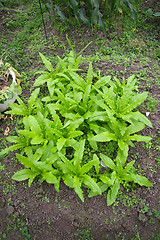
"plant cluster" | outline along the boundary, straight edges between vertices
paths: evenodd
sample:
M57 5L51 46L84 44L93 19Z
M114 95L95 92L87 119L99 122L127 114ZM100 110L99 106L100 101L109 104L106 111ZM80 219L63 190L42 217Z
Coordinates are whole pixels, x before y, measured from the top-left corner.
M132 1L128 0L104 0L106 1L98 0L92 0L86 1L72 0L62 1L56 0L58 1L48 0L43 0L43 3L45 3L46 8L54 22L55 26L57 25L57 15L63 23L67 25L74 23L73 18L74 20L75 18L79 25L82 23L86 24L89 28L94 26L92 25L99 25L102 29L104 33L105 31L105 21L106 15L110 22L110 23L119 16L123 14L123 12L130 13L136 24L137 22L137 14L138 6L141 1L142 0L136 0Z
M90 62L86 78L77 73L81 71L79 67L82 58L81 53L76 54L68 38L68 42L72 49L65 59L60 58L55 70L52 65L42 53L40 53L41 58L47 70L38 72L40 75L36 80L34 84L35 89L28 100L27 106L19 97L17 99L18 103L10 103L11 110L6 113L23 116L23 129L17 129L18 136L11 136L7 137L8 142L15 143L1 151L0 155L8 154L11 151L21 149L21 154L16 153L17 159L24 165L25 169L20 170L13 175L12 179L20 181L28 179L29 187L37 176L43 181L53 184L58 192L61 179L66 185L74 189L82 201L84 201L82 186L87 188L89 193L89 197L95 196L107 191L107 204L111 205L116 199L121 183L128 182L134 182L149 187L152 185L147 178L136 173L134 166L135 161L127 162L129 146L134 147L134 141L142 141L146 142L150 141L150 137L136 134L146 126L152 127L151 122L142 114L137 110L137 106L141 104L147 97L147 92L138 93L134 76L130 76L126 81L124 78L122 82L118 79L111 80L111 76L100 76L93 72L92 64ZM98 144L112 142L116 142L115 149L115 157L112 159L104 153L99 153L98 148ZM85 148L90 144L90 151L94 154L89 158L85 158ZM47 90L42 92L42 88L45 84Z

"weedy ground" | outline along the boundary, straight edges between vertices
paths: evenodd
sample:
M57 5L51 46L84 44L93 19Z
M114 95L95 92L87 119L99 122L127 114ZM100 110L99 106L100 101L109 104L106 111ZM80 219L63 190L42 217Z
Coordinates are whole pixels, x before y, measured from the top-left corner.
M149 118L153 125L152 129L146 127L141 133L152 137L152 141L147 144L143 143L137 144L135 148L131 148L129 155L131 159L136 160L136 165L140 173L145 175L154 186L150 188L140 187L134 184L125 184L121 187L118 198L112 206L107 207L105 195L91 198L85 197L84 204L73 191L62 184L60 191L58 194L53 186L46 183L37 181L28 189L27 182L14 182L10 177L21 167L13 153L1 158L0 165L0 239L16 240L21 239L45 239L49 240L80 239L93 239L97 240L104 239L121 239L156 240L160 238L159 228L160 212L158 208L159 202L158 196L159 188L159 161L160 139L159 116L160 85L159 78L160 71L159 62L160 54L158 33L160 29L158 24L159 18L145 15L145 11L151 7L157 12L158 1L149 1L147 5L143 4L140 11L138 27L133 31L134 26L131 20L127 18L121 19L121 27L116 22L114 26L109 26L105 37L100 30L95 27L91 33L84 25L80 28L75 27L69 30L60 22L57 29L50 23L48 15L44 14L47 36L47 40L45 38L38 1L34 1L30 4L16 5L0 10L1 25L0 52L22 75L21 85L23 89L22 98L27 99L30 95L35 78L35 72L43 68L38 52L42 52L54 65L58 62L57 55L64 56L70 50L66 39L67 34L77 52L87 44L92 41L83 54L82 70L91 60L95 71L102 75L111 75L123 79L133 74L137 77L139 91L149 91L149 98L139 107L144 116L149 111ZM0 121L0 130L1 150L7 146L6 137L4 133L7 126L10 130L8 134L16 134L15 128L21 126L21 118L5 116ZM103 144L100 151L109 153L107 147ZM86 150L86 157L90 157L90 153Z

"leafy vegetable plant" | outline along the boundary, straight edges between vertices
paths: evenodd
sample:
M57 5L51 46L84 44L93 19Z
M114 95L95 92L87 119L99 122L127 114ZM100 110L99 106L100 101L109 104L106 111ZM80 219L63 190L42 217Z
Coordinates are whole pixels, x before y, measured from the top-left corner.
M18 181L28 180L29 187L36 177L54 185L58 192L61 180L68 186L74 189L82 201L84 201L82 186L88 188L89 198L107 191L107 204L110 205L116 200L121 182L134 182L147 187L153 186L146 177L138 175L134 166L134 160L127 163L129 146L134 147L133 141L143 141L147 142L152 138L138 134L146 125L152 127L151 122L142 114L136 108L147 98L147 93L137 93L135 76L131 76L126 80L120 81L116 78L112 81L110 76L97 76L93 71L92 63L90 63L86 77L82 77L78 72L81 55L77 56L68 38L68 41L72 49L68 56L63 59L59 58L59 62L54 70L50 61L48 61L44 55L40 53L43 62L47 70L40 73L41 74L36 80L34 86L37 87L32 93L26 105L18 96L17 101L19 102L10 104L11 109L8 113L22 116L23 120L23 129L17 129L17 136L10 136L6 139L13 144L0 152L0 155L8 154L11 151L20 150L21 154L17 153L16 157L25 168L15 173L12 178ZM112 158L99 151L97 142L116 142L111 146L115 148L115 153ZM47 84L48 93L44 98L41 86ZM86 149L92 153L89 158L85 158Z

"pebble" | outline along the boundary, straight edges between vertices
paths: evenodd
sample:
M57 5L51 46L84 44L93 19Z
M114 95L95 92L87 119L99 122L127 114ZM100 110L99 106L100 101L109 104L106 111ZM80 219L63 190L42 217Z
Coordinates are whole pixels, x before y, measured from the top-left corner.
M8 215L10 215L14 212L14 208L11 206L7 206L6 210Z

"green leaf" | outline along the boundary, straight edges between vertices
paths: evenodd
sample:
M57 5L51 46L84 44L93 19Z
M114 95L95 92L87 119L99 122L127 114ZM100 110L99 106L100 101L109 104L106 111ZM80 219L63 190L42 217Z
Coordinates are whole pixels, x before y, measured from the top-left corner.
M34 175L35 177L35 172L31 171L33 170L28 169L25 169L21 170L15 173L12 177L12 179L17 181L21 181L25 180L29 178L33 178Z
M38 96L40 89L41 88L36 88L32 93L28 101L28 105L31 107L34 103Z
M43 171L42 176L46 181L47 183L56 184L58 182L56 176L53 175L52 172L44 172Z
M98 89L102 87L108 83L110 82L111 78L111 76L107 76L100 78L94 85L94 86L97 90Z
M108 177L104 175L101 175L99 176L101 181L109 186L113 185L112 184L112 180Z
M37 136L33 137L33 139L31 140L31 144L35 145L43 143L45 140L43 137L39 136Z
M148 120L148 118L139 112L138 111L136 112L132 112L124 116L122 114L122 116L125 121L125 118L127 122L128 120L126 119L130 119L133 120L131 119L138 121L139 121L145 124L150 127L152 127L152 123Z
M97 144L97 142L92 140L90 140L94 135L93 134L90 130L87 134L89 143L91 147L95 150L97 150L98 149Z
M133 169L133 164L134 166L135 161L132 161L128 163L125 168L125 172L128 173L129 173L130 170Z
M70 175L65 175L67 174L63 175L63 179L65 184L71 188L73 188L73 177Z
M3 156L4 154L8 154L9 152L14 151L16 150L24 147L24 144L22 143L18 143L20 144L16 144L4 149L0 152L0 156Z
M152 185L146 177L138 175L139 174L128 174L130 175L125 175L123 178L124 180L129 181L133 181L137 183L141 186L143 186L143 185L147 187L151 187Z
M126 128L126 134L130 134L128 135L141 131L143 128L144 130L145 124L141 122L136 122L135 124L131 124L130 126Z
M46 81L50 78L50 74L46 72L45 74L41 75L36 79L34 84L33 87L37 87L42 85L46 82L48 82Z
M82 131L71 131L70 133L69 131L68 138L75 138L84 134Z
M120 187L120 183L118 179L116 179L113 185L108 192L107 197L107 206L108 206L112 205L115 201Z
M98 185L95 181L94 179L87 175L82 175L84 176L80 177L83 181L86 186L87 184L87 188L88 186L92 191L93 192L97 193L101 195L101 191Z
M92 84L88 85L87 86L84 93L83 100L84 107L87 107L88 100L90 95L91 89L91 85Z
M35 172L39 172L40 173L37 167L35 166L32 158L28 158L24 156L23 156L20 154L16 153L16 156L17 158L20 162L21 163L27 168L31 168L31 170Z
M124 140L118 139L118 145L120 149L124 152L128 153L128 145L126 141ZM127 137L128 137L128 136L127 135ZM128 139L127 138L127 140L128 140Z
M67 167L68 169L71 173L72 174L76 174L76 170L74 166L72 165L71 161L68 160L64 155L59 152L58 154L59 156L63 161L66 165L66 169Z
M54 71L53 67L50 61L47 60L45 56L41 53L39 51L40 58L41 56L42 61L47 69L48 70L51 72L52 71Z
M76 176L74 176L73 185L75 191L81 200L83 203L84 201L83 192L81 188L81 184L78 177Z
M98 175L100 168L100 162L98 157L95 153L93 156L93 160L95 163L94 164L96 172Z
M95 162L96 161L92 160L82 166L80 171L81 175L86 174L88 172L89 172L90 169L94 166Z
M131 174L131 176L134 181L135 182L142 186L143 186L143 185L147 187L151 187L152 185L146 177L138 175L139 174Z
M147 142L149 142L152 138L148 136L143 136L135 134L136 135L128 136L129 141L130 140L137 141L138 142L142 141Z
M30 115L27 119L28 125L31 129L31 131L32 131L38 135L41 135L42 133L42 131L39 124L38 123L38 122L35 117Z
M104 142L113 140L116 141L117 139L115 135L116 134L111 133L108 131L98 134L90 139L88 140L91 140L99 142Z
M67 139L65 138L62 138L58 139L57 143L57 147L58 151L62 151L61 150L63 147Z
M74 165L77 171L78 172L80 168L80 164L82 160L84 152L85 140L83 140L79 142L79 145L74 155Z
M123 109L124 114L125 113L129 113L130 112L142 103L144 102L147 97L148 93L146 92L142 92L144 93L134 95L131 100L130 103L131 104L128 104L126 108Z
M115 167L116 167L114 163L111 159L112 158L110 158L107 156L101 153L100 152L100 156L105 165L109 167L111 169L115 169Z
M85 91L86 87L86 84L83 78L82 78L77 74L74 72L70 71L70 74L74 81L74 83L75 81L77 85L80 86L83 91Z

